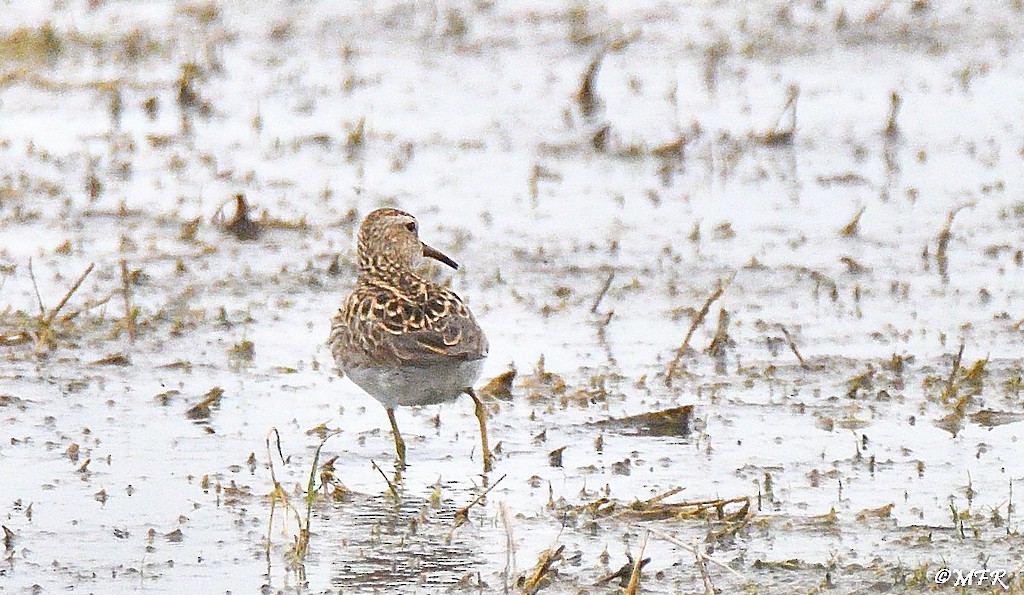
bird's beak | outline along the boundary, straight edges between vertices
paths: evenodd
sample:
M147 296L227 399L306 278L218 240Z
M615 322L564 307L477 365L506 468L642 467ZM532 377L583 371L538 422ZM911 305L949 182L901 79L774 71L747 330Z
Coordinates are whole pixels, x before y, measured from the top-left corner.
M441 262L456 270L459 268L459 265L443 253L421 242L423 256L431 258Z

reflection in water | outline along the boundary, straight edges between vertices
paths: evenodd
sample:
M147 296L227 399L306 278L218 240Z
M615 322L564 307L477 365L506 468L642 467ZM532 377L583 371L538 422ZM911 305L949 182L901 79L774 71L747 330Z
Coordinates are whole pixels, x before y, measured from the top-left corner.
M320 546L331 550L331 584L342 589L371 588L424 587L452 585L482 562L474 554L470 543L461 538L460 531L451 532L459 505L449 501L441 502L437 508L428 499L404 497L397 506L389 495L359 497L324 514L317 524L324 533L319 536Z

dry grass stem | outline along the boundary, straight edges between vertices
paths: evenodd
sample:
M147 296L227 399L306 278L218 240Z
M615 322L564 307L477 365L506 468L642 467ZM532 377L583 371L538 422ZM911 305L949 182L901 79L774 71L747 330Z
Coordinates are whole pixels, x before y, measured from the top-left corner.
M643 556L651 531L647 530L645 533L638 552L634 559L634 562L630 577L623 595L635 595L639 587L640 572L644 562Z
M957 214L963 209L973 207L975 203L970 202L958 206L952 209L948 214L944 225L937 237L937 245L935 257L940 276L944 282L948 282L948 257L947 252L949 243L951 239L951 227Z
M125 258L120 260L120 264L122 285L121 289L124 303L125 329L129 339L129 342L134 343L136 335L136 331L135 318L131 301L130 280L130 275Z
M590 313L596 313L601 302L608 291L614 279L615 274L612 270L607 278L598 293L590 309Z
M457 510L454 517L454 525L453 530L468 522L468 518L469 510L475 505L481 502L486 496L492 490L506 478L507 474L501 476L496 482L479 495L471 502L465 506Z
M717 288L708 296L699 312L694 317L688 330L673 359L667 369L665 377L665 385L670 386L675 375L679 364L688 347L692 336L696 329L705 319L712 304L721 297L725 290L734 278L736 273L734 272L726 280L719 280Z
M844 237L856 237L859 233L859 222L866 209L866 206L861 206L850 221L843 227L840 233Z
M657 529L647 529L657 537L673 544L696 556L697 554L696 548L672 536ZM704 553L701 558L729 571L735 576L745 582L749 582L747 578L728 565Z
M820 366L812 366L807 363L801 354L791 334L785 326L780 323L778 326L783 333L790 349L797 359L801 367L806 370L820 369Z
M56 316L65 305L71 297L79 288L86 278L94 268L94 263L90 263L83 273L79 277L76 281L54 308L51 309L43 321L46 326L50 325ZM33 276L33 286L35 284ZM40 300L40 308L42 304Z

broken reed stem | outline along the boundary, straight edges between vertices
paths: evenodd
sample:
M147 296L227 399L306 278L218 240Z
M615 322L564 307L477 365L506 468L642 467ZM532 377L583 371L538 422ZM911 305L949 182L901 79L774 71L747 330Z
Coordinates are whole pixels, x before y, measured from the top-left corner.
M853 237L858 235L859 231L859 222L866 209L866 206L861 206L850 221L843 227L840 233L844 237Z
M59 312L66 304L71 297L79 288L84 281L86 277L90 274L94 267L94 263L90 263L84 272L80 276L56 306L49 312L44 320L44 324L47 325L51 324L53 320Z
M134 343L136 335L135 320L132 310L130 283L130 274L125 259L120 259L120 265L121 269L122 293L124 303L125 319L125 327L130 343Z
M799 95L799 87L792 83L787 90L787 98L770 132L765 136L773 135L777 135L791 134L795 133L796 127L796 101ZM779 128L786 113L792 108L792 119L788 130L780 130Z
M716 591L713 584L704 559L706 555L703 547L697 543L696 538L693 539L693 549L695 560L701 575L705 591L705 595L715 595Z
M557 562L562 560L562 553L565 549L565 545L560 545L556 550L546 550L538 561L537 567L533 573L523 584L522 591L528 595L533 595L539 591L542 586L541 582L547 575L551 571L551 567Z
M73 310L63 315L59 318L60 322L66 322L72 320L80 314L105 304L117 294L121 290L113 290L104 297L94 301L90 301L77 310Z
M648 529L645 534L638 553L634 559L634 564L630 576L629 581L624 591L624 595L636 595L639 584L640 572L643 565L643 556L651 531Z
M792 336L786 327L780 323L779 327L783 333L787 341L789 347L796 357L801 367L806 370L810 370L813 369L804 359L798 349Z
M615 275L614 271L610 272L608 277L599 291L590 309L590 313L596 313L599 306L609 289L613 281Z
M973 202L968 202L952 209L948 214L944 225L937 236L936 261L937 267L941 277L944 282L948 281L948 258L947 253L948 245L951 239L951 227L957 214L963 209L972 207L976 204Z
M666 372L665 379L665 385L670 387L678 365L688 346L691 338L696 329L705 319L713 302L720 298L725 290L735 277L736 273L734 271L726 280L719 280L718 286L709 296L705 301L701 309L693 319L683 341L677 350L675 355Z
M661 501L670 497L682 491L684 488L676 486L643 502L644 507L648 507L660 503Z
M607 53L621 50L637 39L640 31L635 31L618 38L605 45L591 61L584 73L575 97L581 113L585 119L590 120L598 112L599 104L595 91L596 80L602 61Z
M509 578L515 574L516 566L515 549L515 542L513 537L512 520L508 505L503 499L499 504L499 510L502 523L506 536L506 555L505 568L503 574L504 592L509 592Z
M650 528L648 531L656 536L677 546L692 554L696 555L696 551L694 547L685 543L680 540L657 529ZM709 561L718 566L729 571L738 578L746 582L748 579L726 564L704 553L702 557L705 561Z

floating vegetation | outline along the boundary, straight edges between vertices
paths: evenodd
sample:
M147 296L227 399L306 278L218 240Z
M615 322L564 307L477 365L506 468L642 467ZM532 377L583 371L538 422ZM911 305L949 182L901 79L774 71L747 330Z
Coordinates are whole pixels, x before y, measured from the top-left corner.
M601 428L614 430L631 436L651 436L655 437L668 436L686 437L691 434L692 428L693 405L684 405L663 410L624 417L599 421L591 424Z

